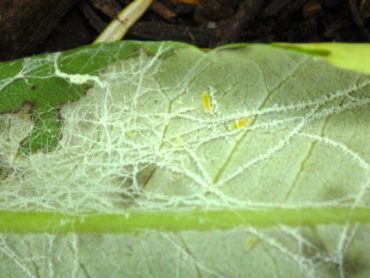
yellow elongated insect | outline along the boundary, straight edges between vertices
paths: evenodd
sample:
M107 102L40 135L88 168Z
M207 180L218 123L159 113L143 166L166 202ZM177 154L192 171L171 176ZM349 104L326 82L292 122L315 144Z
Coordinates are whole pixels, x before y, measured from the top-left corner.
M181 137L177 137L176 140L176 144L177 150L183 150L185 145L185 143L184 139L180 136Z
M132 138L136 136L136 133L134 131L128 130L126 133L129 138Z
M249 237L251 238L247 239L246 243L248 251L249 250L251 250L256 244L258 240L258 238L256 237Z
M249 124L251 122L251 118L247 117L246 117L236 120L235 121L231 126L232 131L233 130L242 128Z
M205 111L205 112L210 113L212 113L212 101L211 97L208 92L203 92L202 95L202 104Z

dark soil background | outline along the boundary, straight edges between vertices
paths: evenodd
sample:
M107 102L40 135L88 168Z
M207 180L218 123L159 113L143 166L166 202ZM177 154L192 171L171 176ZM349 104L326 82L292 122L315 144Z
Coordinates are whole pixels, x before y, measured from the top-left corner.
M233 42L370 42L370 0L155 0L150 8L130 30L124 39L145 40L173 40L191 43L201 47L212 47ZM35 54L69 49L92 43L97 36L122 8L132 1L122 0L0 0L0 60L8 60Z

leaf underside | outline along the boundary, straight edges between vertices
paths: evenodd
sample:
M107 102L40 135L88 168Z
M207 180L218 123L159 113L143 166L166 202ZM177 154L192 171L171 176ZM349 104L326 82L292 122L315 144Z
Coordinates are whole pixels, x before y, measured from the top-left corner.
M239 45L224 47L207 52L179 43L151 43L125 42L92 46L67 52L33 57L0 65L0 270L7 277L79 276L100 277L109 273L111 277L272 277L370 277L370 264L370 193L370 126L370 77L364 74L339 69L309 56L268 45Z

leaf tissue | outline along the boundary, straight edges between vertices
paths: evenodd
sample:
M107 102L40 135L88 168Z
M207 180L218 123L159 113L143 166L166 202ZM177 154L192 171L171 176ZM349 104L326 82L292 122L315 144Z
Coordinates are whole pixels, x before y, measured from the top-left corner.
M159 277L370 277L370 108L370 76L337 68L310 56L267 45L233 45L206 52L191 46L177 43L125 42L91 46L71 51L40 56L0 64L0 270L3 277Z

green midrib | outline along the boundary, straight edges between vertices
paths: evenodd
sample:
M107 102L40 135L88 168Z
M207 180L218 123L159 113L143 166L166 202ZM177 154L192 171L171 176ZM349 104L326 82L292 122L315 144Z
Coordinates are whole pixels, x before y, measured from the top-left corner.
M307 208L301 209L284 209L250 210L189 211L181 212L132 212L124 214L112 214L90 215L81 216L47 212L28 212L0 211L0 232L21 233L43 233L47 232L60 233L115 233L136 232L146 230L171 231L178 231L195 230L202 231L214 229L230 229L245 226L268 228L280 225L295 226L307 226L329 224L351 224L355 223L370 224L370 208L357 208L353 209L345 208L321 208L319 209Z

